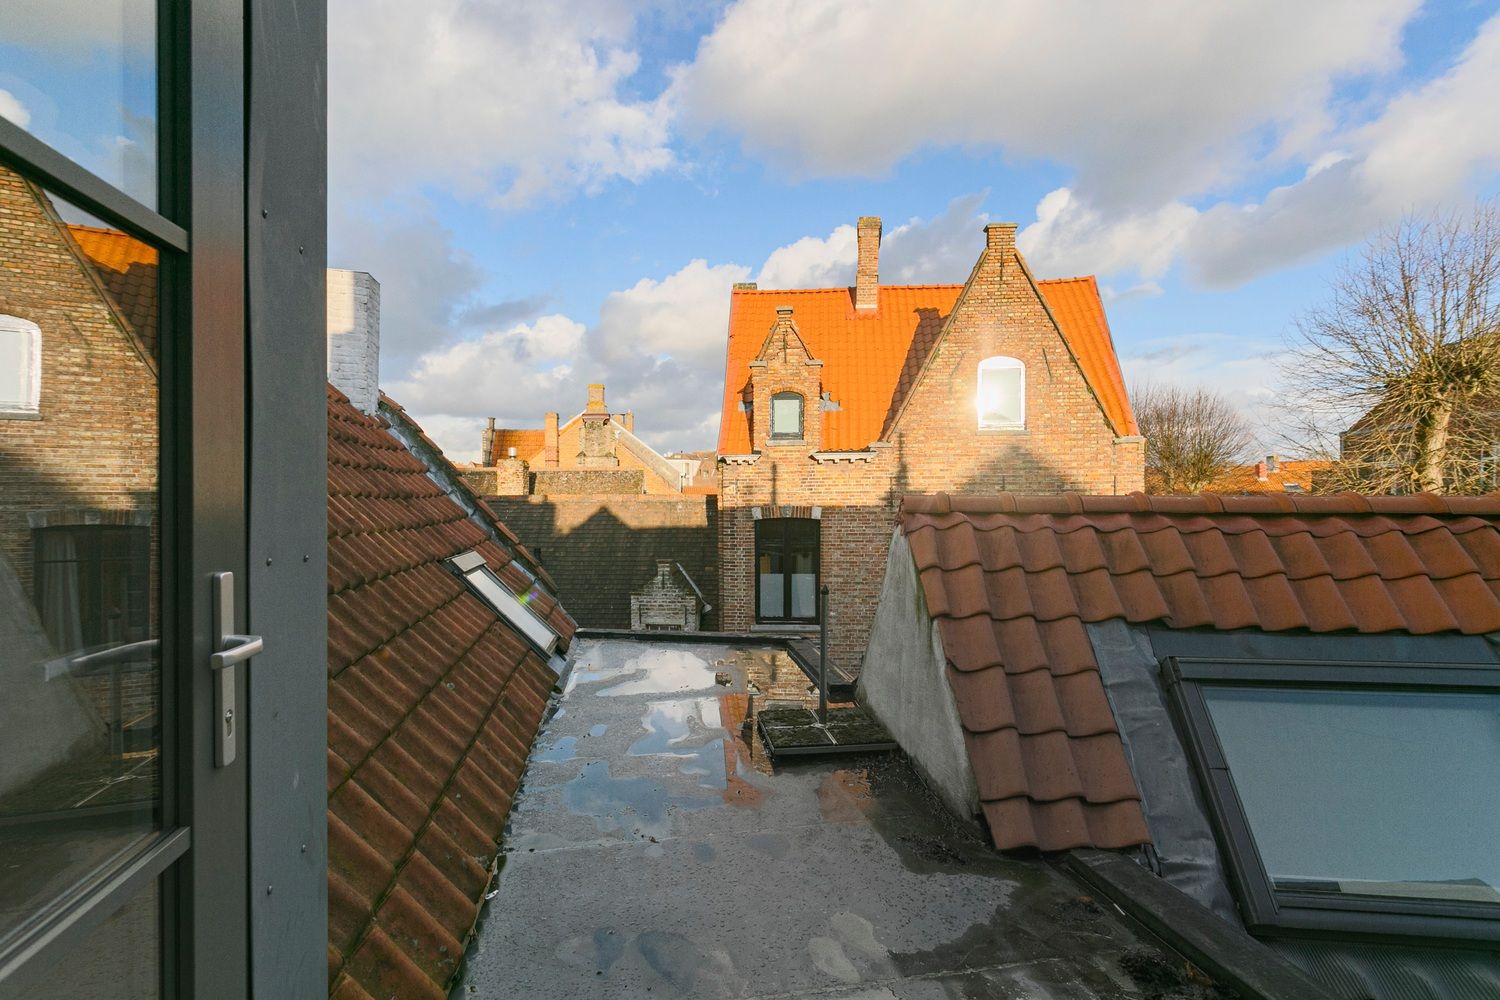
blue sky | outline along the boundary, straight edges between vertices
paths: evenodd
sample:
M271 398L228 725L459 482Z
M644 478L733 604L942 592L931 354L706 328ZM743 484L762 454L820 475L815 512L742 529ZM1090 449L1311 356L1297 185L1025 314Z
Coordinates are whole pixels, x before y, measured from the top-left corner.
M1225 393L1256 422L1264 449L1280 448L1276 356L1297 316L1321 300L1333 268L1371 232L1412 210L1461 205L1500 190L1500 3L1366 0L1205 4L1192 0L1105 6L1083 0L845 0L740 0L725 4L584 0L566 5L487 0L330 0L330 264L370 271L383 283L383 382L457 459L474 457L485 415L511 426L539 426L544 411L581 409L586 382L606 381L612 405L636 409L638 431L659 447L710 447L715 437L729 287L736 279L789 288L851 281L854 219L870 213L884 218L883 280L962 282L979 251L984 221L1019 222L1021 246L1039 277L1097 273L1127 378L1202 385ZM119 151L141 143L141 83L128 58L101 59L120 23L95 16L42 40L24 59L0 43L0 114L20 118L102 172L130 170ZM114 115L69 113L83 66L96 77L87 90L119 95Z

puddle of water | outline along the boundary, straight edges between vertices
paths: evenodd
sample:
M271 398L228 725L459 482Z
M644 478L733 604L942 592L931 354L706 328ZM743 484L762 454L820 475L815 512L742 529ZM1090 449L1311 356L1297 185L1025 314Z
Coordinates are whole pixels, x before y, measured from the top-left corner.
M596 738L601 736L606 732L608 728L607 724L600 723L591 727L587 735L592 738Z
M718 702L714 698L651 703L641 721L646 734L631 745L627 752L633 756L660 754L691 755L697 753L699 749L689 749L675 753L672 748L686 740L696 730L702 735L705 731L722 729Z
M674 693L711 690L716 686L714 666L703 657L687 650L671 649L649 649L614 666L594 658L575 667L569 678L568 692L578 686L614 681L611 685L594 693L609 696Z
M665 838L671 832L671 812L675 809L696 810L720 804L721 796L703 797L671 794L658 780L647 777L612 777L608 761L591 761L583 766L579 775L563 786L562 803L573 814L592 818L599 832L627 831L646 837Z
M559 739L554 745L543 751L537 752L533 755L535 760L556 763L563 763L574 759L576 755L576 737L566 736Z

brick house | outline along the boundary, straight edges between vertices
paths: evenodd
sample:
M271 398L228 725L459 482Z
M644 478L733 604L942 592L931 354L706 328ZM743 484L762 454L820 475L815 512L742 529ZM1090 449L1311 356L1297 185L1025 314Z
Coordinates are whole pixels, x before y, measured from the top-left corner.
M661 496L682 493L681 471L634 434L634 412L611 413L606 405L604 384L590 384L586 408L564 422L557 412L546 413L542 429L497 428L492 417L482 435L482 461L470 477L481 490L494 495L647 493Z
M859 219L856 286L850 288L765 291L744 283L732 291L725 387L719 444L721 487L719 534L721 628L813 628L818 585L829 585L830 650L835 662L852 669L863 656L899 497L908 492L1117 494L1139 491L1143 486L1144 444L1130 406L1094 277L1037 281L1015 247L1015 224L988 224L985 247L964 285L879 285L880 219Z
M156 727L154 653L149 651L157 620L158 454L157 259L155 250L119 231L66 223L44 190L0 166L0 433L0 592L7 610L0 618L0 648L25 657L6 678L0 726L27 747L0 760L0 794L23 784L53 766L111 769L134 744L150 744ZM140 651L137 656L118 656L109 674L74 669L73 658L109 648Z

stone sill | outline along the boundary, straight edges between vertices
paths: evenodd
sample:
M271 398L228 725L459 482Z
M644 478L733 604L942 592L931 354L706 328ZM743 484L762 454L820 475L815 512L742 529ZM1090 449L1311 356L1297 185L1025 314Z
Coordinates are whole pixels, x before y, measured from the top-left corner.
M759 634L776 634L817 635L821 629L817 624L793 623L757 623L752 625L750 631Z

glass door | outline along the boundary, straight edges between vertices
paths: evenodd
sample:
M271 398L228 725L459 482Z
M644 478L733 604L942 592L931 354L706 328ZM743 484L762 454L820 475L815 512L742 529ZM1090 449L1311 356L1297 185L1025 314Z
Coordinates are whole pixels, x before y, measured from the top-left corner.
M222 1L177 5L147 0L16 0L0 4L0 997L103 996L114 998L244 994L247 908L244 765L215 766L213 747L221 728L208 654L217 651L211 569L244 573L245 553L243 359L243 129L240 61L243 10ZM201 131L187 126L216 103L223 114ZM189 250L197 243L218 247L211 259Z

